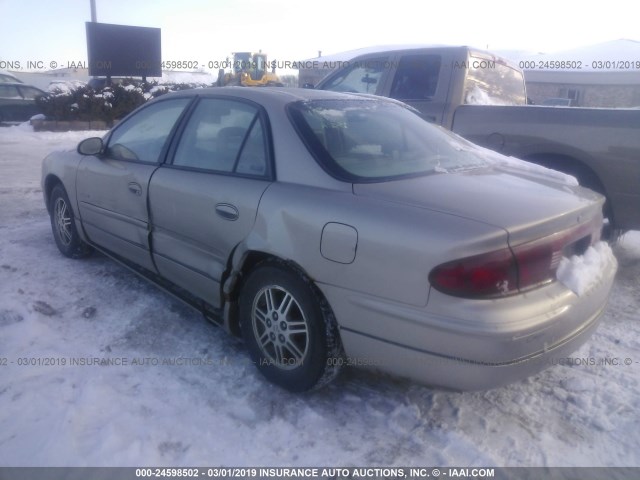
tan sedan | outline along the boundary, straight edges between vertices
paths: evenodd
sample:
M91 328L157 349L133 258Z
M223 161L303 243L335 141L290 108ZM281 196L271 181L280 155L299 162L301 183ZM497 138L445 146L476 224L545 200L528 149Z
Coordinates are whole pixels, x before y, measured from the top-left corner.
M603 198L564 175L486 151L422 120L412 109L391 99L299 89L227 87L179 92L150 101L122 121L104 137L82 141L75 152L53 153L44 160L42 182L55 240L63 255L81 258L95 247L188 303L233 334L241 335L257 368L271 381L291 391L305 391L331 381L343 365L368 366L438 386L457 389L486 389L533 374L576 349L588 339L604 309L617 266L609 248L599 241Z

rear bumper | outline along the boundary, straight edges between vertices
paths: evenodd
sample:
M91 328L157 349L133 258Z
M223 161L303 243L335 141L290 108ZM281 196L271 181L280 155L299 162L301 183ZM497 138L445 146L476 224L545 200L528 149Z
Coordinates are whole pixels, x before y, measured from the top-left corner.
M425 384L453 390L470 391L494 388L525 378L558 363L586 342L598 325L603 308L589 319L581 329L546 350L538 351L527 356L499 363L487 363L465 358L464 343L472 343L475 339L465 339L461 346L459 357L449 356L392 343L357 332L342 330L341 334L347 356L347 363L359 366L369 367L414 380Z
M346 355L346 364L373 368L430 385L456 390L482 390L497 387L526 377L559 363L586 342L597 327L605 308L616 270L616 264L611 264L603 274L601 280L587 292L579 297L558 282L535 291L500 300L460 300L432 291L427 308L419 309L349 291L320 285L333 308L341 328L341 336Z

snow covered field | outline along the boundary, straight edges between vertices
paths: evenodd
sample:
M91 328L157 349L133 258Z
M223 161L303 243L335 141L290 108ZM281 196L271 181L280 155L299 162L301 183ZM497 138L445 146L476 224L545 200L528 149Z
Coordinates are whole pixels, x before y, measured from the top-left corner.
M0 128L0 466L136 466L141 465L232 466L640 466L640 232L628 233L614 250L620 265L611 300L603 322L591 340L573 357L577 360L555 366L532 378L500 389L477 393L450 393L359 370L347 370L334 384L318 392L293 396L265 382L250 363L242 345L189 309L100 254L78 262L61 256L54 245L40 187L40 160L52 149L73 147L91 132L33 133L28 126ZM92 362L105 357L120 365L103 366Z

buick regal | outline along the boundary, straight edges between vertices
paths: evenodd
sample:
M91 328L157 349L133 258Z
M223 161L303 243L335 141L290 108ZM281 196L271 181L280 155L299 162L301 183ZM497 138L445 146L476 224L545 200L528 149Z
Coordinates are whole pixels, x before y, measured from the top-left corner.
M267 379L290 391L302 391L327 384L344 364L367 366L440 387L462 390L491 388L536 373L586 343L603 313L617 266L608 246L600 241L603 197L578 185L572 177L485 150L423 120L414 110L396 101L360 95L298 89L225 87L169 93L140 107L101 138L86 138L75 151L52 153L43 162L42 185L57 248L67 257L80 258L97 249L182 299L234 335L242 336L254 364Z

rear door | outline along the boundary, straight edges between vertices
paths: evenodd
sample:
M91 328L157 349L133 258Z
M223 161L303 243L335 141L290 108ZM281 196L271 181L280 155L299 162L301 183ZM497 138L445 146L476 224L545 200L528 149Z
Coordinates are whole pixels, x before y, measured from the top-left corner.
M159 272L168 279L215 306L221 305L220 283L232 251L250 232L254 224L261 196L271 182L273 173L267 115L255 104L226 97L222 98L202 98L195 107L171 154L173 162L161 166L151 179L149 190L149 205L152 222L152 244L153 258Z
M154 270L149 249L149 219L147 205L149 180L163 159L172 133L185 109L190 102L191 98L174 98L156 102L144 108L118 126L110 135L103 155L84 157L79 167L77 177L77 195L80 214L85 232L92 242L149 270Z

